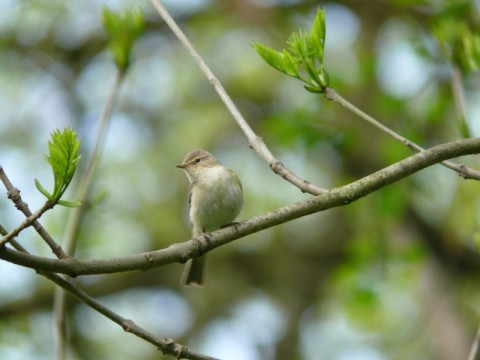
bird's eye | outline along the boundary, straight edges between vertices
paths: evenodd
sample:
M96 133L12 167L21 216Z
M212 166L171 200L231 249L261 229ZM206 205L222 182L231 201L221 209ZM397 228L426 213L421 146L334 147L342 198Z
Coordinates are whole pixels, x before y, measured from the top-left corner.
M199 163L200 162L200 158L196 158L194 161L195 163Z

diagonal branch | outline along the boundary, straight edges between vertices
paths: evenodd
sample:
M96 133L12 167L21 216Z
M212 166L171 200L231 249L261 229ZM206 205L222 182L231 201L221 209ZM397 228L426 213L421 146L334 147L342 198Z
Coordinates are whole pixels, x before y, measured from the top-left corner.
M195 49L181 29L177 25L166 9L159 0L150 0L152 4L179 40L187 50L189 54L194 60L212 85L239 126L247 138L250 147L255 150L258 154L269 166L274 172L303 191L314 195L319 195L326 192L326 190L298 177L278 160L274 156L268 148L261 137L256 134L248 124L228 94L200 55Z
M22 223L9 233L3 236L0 242L0 247L1 247L8 243L22 231L28 227L33 226L34 228L41 237L49 246L54 254L59 258L65 258L67 256L61 247L48 233L38 220L46 211L52 208L55 204L51 203L48 201L37 211L33 214L29 208L28 204L21 199L20 191L12 185L2 166L0 164L0 180L4 185L7 191L8 198L15 204L16 208L22 212L27 217Z
M65 249L68 255L74 252L76 245L76 235L81 221L85 212L85 202L100 158L103 145L111 118L112 111L119 92L121 83L125 73L117 69L113 83L111 87L99 120L100 123L93 150L91 155L85 172L79 183L78 188L75 195L75 199L82 202L82 205L73 209L68 220L64 239Z
M179 359L210 360L215 360L215 358L194 352L182 345L177 343L171 339L163 339L156 336L141 327L137 325L131 320L123 317L106 307L70 282L59 275L54 273L40 271L39 274L47 278L80 300L93 309L122 327L124 331L131 333L144 340L158 347L161 352L172 355Z
M424 148L402 136L381 123L352 104L342 97L332 88L325 88L325 97L329 100L333 101L343 106L357 115L378 129L389 135L402 143L412 150L418 152L425 150ZM480 171L469 168L462 164L458 164L450 161L443 161L442 165L459 173L459 175L465 179L473 179L480 180Z
M145 270L176 262L184 262L191 257L198 256L208 251L250 234L308 215L336 207L346 205L390 184L400 180L427 167L453 157L480 153L480 138L459 140L439 145L411 156L352 183L330 190L324 194L291 204L216 231L209 234L208 241L201 237L192 239L186 242L173 244L164 249L125 257L105 260L83 260L72 258L67 258L58 260L29 255L6 248L0 249L0 258L16 264L41 270L68 274L72 276L94 274L114 273L135 270Z
M129 332L158 347L159 350L165 354L169 354L174 356L178 359L207 360L216 360L215 358L194 352L171 339L163 339L154 335L137 325L131 320L124 318L115 312L106 307L79 288L71 282L65 279L61 275L45 271L36 270L38 274L47 278L72 295L96 311L108 318L122 327L124 331ZM29 254L27 250L12 238L11 243L19 253ZM0 235L4 236L8 233L0 224Z

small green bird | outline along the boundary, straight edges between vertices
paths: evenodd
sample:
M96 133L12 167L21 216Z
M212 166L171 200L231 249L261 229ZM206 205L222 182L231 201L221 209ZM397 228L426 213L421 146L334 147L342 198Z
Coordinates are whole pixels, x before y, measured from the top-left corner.
M176 166L185 171L190 182L189 195L189 215L192 226L192 237L197 237L206 232L214 231L233 222L239 213L243 205L243 191L241 183L237 175L231 170L225 167L210 153L201 149L197 149L188 153L181 164ZM182 279L182 284L187 285L193 284L202 285L204 281L204 266L205 256L193 258L187 262Z

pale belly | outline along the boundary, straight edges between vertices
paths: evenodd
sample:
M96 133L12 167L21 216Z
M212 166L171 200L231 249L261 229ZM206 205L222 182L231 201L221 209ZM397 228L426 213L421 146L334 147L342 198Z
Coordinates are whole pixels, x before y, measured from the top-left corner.
M194 191L192 195L190 213L190 218L194 228L197 232L214 231L234 221L241 209L243 204L243 195L240 185L232 179L230 173L216 172L197 184L199 190L201 189L202 196L198 196L199 193Z

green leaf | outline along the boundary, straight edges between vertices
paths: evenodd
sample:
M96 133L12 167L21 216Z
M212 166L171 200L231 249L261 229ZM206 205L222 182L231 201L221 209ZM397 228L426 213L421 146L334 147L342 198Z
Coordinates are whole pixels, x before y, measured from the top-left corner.
M52 199L52 195L45 189L37 179L35 179L35 184L38 190L48 199Z
M105 7L102 15L104 28L109 38L108 46L118 69L123 72L127 69L130 63L130 57L131 51L136 40L144 30L144 23L143 14L139 11L126 11L122 14L119 14Z
M480 233L478 232L473 234L473 242L475 246L477 251L480 252Z
M463 55L462 64L464 69L472 71L476 71L480 70L480 34L474 34L468 31L462 37L462 46L464 51Z
M284 67L283 55L280 53L257 42L252 42L251 46L255 49L255 50L262 58L266 62L271 66L276 69L284 73L287 73Z
M301 29L297 32L292 33L287 41L287 44L295 57L299 58L299 61L305 61L311 57L310 44L309 35L305 30Z
M325 11L318 8L316 17L312 26L310 37L310 43L312 48L315 53L316 58L323 64L323 58L325 42L326 31L325 20Z
M46 196L51 201L58 202L58 201L66 190L74 175L80 157L78 153L80 144L80 141L77 139L76 132L71 129L66 129L62 131L56 129L51 135L51 139L48 143L49 150L49 154L45 157L51 166L54 178L54 188L52 193L50 193L42 186L38 180L35 180L36 185L40 192Z
M72 201L60 200L59 199L58 204L67 207L77 207L81 205L83 203L79 201Z
M441 45L445 55L464 72L476 71L480 70L480 34L471 30L465 21L456 17L443 18L437 22L432 26L432 30Z
M292 33L287 40L287 48L280 52L269 48L257 42L252 43L253 47L260 56L271 66L277 70L285 74L298 79L307 84L305 87L308 91L316 93L322 93L329 84L329 77L323 66L323 60L326 30L325 21L325 11L322 9L318 9L310 34L305 30L301 29L297 32Z
M308 91L312 93L323 93L324 90L320 89L322 88L312 86L304 85L304 88Z
M323 87L327 87L329 83L330 79L327 71L322 67L320 71L319 70L319 75L320 83Z
M284 48L283 53L283 67L287 75L297 78L300 78L300 75L299 75L297 62L293 59L292 55L286 50Z

